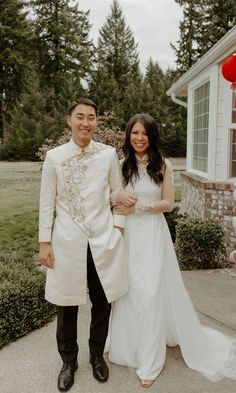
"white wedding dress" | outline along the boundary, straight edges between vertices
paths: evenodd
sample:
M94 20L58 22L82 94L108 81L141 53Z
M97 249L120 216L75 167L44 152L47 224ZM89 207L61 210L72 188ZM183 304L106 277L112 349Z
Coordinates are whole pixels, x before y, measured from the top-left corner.
M161 188L151 180L146 171L146 164L139 163L139 179L135 182L133 187L128 184L126 191L134 193L138 198L138 205L134 214L127 215L127 221L125 233L125 240L128 250L129 290L128 294L117 300L113 305L108 336L109 360L116 364L134 367L140 379L155 379L161 371L164 365L166 353L166 346L180 346L184 360L189 367L199 372L212 381L222 379L225 375L236 380L236 341L213 329L201 325L188 294L185 289L167 223L162 213L151 213L148 209L155 206L155 202L161 199ZM166 160L167 170L172 171L171 164Z

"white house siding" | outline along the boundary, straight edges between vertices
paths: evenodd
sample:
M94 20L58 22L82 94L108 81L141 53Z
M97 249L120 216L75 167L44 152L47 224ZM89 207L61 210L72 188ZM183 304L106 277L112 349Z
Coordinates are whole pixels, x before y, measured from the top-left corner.
M227 121L226 117L227 117L226 109L227 103L226 104L227 97L227 93L226 91L227 87L221 71L222 64L219 64L218 80L217 99L216 127L216 147L215 170L215 181L219 182L228 180L228 167L227 156L228 158L227 150L228 138Z
M232 91L230 88L231 83L225 80L222 75L222 65L225 59L236 52L236 25L184 74L175 82L167 92L176 103L180 103L179 97L188 96L187 152L187 172L182 174L183 183L181 205L181 213L185 213L191 217L214 218L221 224L224 230L227 247L229 251L236 249L236 231L233 224L236 220L236 203L233 198L233 189L234 191L233 179L229 177L230 173L230 162L231 158L230 137L232 129L236 130L236 124L231 124L232 110ZM192 168L193 113L193 91L208 80L210 81L210 95L208 147L208 164L207 173L198 171Z
M223 181L224 179L222 164L223 160L223 135L224 123L223 118L224 120L224 88L221 73L219 69L218 80L218 89L217 106L216 127L216 152L215 171L216 181Z

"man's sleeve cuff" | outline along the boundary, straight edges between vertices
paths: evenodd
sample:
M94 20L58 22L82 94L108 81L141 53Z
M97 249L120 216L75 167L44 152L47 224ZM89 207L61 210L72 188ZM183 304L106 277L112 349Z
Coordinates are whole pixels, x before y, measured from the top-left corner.
M48 231L42 230L44 231L39 231L39 240L40 244L42 242L51 242L51 230L46 230Z
M114 226L122 228L125 228L126 218L126 216L122 215L118 215L114 214L113 217Z

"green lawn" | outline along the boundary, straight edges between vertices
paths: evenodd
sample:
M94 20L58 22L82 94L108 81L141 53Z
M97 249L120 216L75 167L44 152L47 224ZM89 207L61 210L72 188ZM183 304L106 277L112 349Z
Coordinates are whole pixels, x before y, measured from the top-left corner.
M175 202L180 202L181 200L182 184L182 179L181 174L180 176L181 171L174 170L174 188Z
M174 170L174 178L175 196L175 200L176 202L180 202L181 200L182 182L182 178L180 174L182 171L186 170L186 158L182 158L176 157L178 158L169 158L173 166Z
M0 162L0 249L2 253L14 253L25 252L33 254L38 252L38 210L41 170L42 163L32 162ZM177 170L174 171L175 186L175 199L177 203L181 198L181 181L180 170L185 164L185 159L170 159L172 163Z
M33 253L38 251L38 206L40 182L41 170L41 164L30 162L0 162L0 248L1 252L6 253L26 252Z

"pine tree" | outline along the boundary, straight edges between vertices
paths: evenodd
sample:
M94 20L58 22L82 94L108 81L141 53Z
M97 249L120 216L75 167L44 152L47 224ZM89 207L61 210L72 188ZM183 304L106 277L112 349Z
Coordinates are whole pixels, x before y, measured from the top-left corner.
M217 42L236 24L236 2L233 0L175 0L183 9L183 19L180 23L180 39L177 41L177 45L170 44L175 51L178 76L185 72Z
M159 127L161 139L161 147L164 154L168 157L182 157L186 155L186 148L187 126L187 110L183 106L177 105L164 93L161 98L161 122L159 123ZM176 72L168 68L164 75L163 82L164 80L164 87L163 89L165 93L173 82L173 81L176 76Z
M31 24L27 19L27 14L24 10L24 2L19 0L1 0L0 7L0 109L1 113L0 136L5 144L8 138L8 126L10 114L13 107L22 90L25 80L25 75L30 66L31 44L33 33Z
M164 155L169 156L185 156L186 152L186 109L175 104L166 94L166 92L173 82L177 72L169 69L165 73L161 68L157 62L154 62L150 59L146 68L146 72L144 78L140 95L142 96L141 112L148 112L157 122L160 135L161 145L161 149Z
M134 113L132 109L128 110L127 105L127 100L130 93L128 89L136 90L135 94L132 93L132 98L137 97L141 84L142 79L139 67L139 61L137 47L130 27L126 25L125 19L123 16L122 10L117 1L113 0L111 7L111 14L107 16L105 23L100 30L99 35L97 49L97 67L92 76L89 86L90 95L95 98L99 105L103 110L117 112L117 106L118 104L119 117L123 118L124 122ZM111 88L103 90L102 94L98 91L98 87L101 82L107 86L116 86L114 96Z
M99 108L99 114L103 115L107 112L115 112L115 117L114 119L119 125L122 120L123 112L121 107L120 98L119 88L117 83L115 79L110 77L106 68L102 64L98 64L97 68L92 74L89 86L89 94L92 98L97 104Z
M144 113L148 113L156 119L156 106L154 98L152 88L151 90L150 85L146 77L144 76L141 86L140 93L141 102L140 107L140 112Z
M201 29L199 29L200 32L198 42L198 56L200 57L204 54L216 43L234 26L236 25L236 4L235 0L202 0L202 7L204 11L204 23Z
M54 129L53 136L57 136L61 131L64 124L64 117L65 109L70 101L85 93L84 85L88 77L93 59L93 54L94 48L89 36L90 25L88 19L89 12L84 12L78 9L78 5L73 6L66 0L51 0L46 2L43 0L32 0L31 2L35 15L35 28L37 37L36 44L38 51L38 58L40 81L40 86L46 91L48 91L48 98L47 102L48 110L54 123Z
M18 99L16 104L12 112L10 127L9 137L5 147L5 154L8 159L16 159L34 160L36 159L35 154L44 141L50 127L50 120L47 115L46 108L46 99L44 95L40 90L38 76L32 68L23 91Z
M171 45L175 52L176 56L176 61L178 73L180 75L187 71L196 61L198 58L198 51L197 51L199 35L199 24L204 18L202 14L202 0L175 0L179 5L183 7L183 20L179 23L180 34L180 38L177 42L177 46L171 44Z
M155 62L150 58L146 68L146 71L144 79L146 86L149 90L149 96L150 94L149 103L149 108L148 112L155 118L158 123L161 121L162 114L161 101L163 94L165 94L164 87L164 74L161 68L157 62ZM145 103L146 99L144 94L142 102L147 106Z

